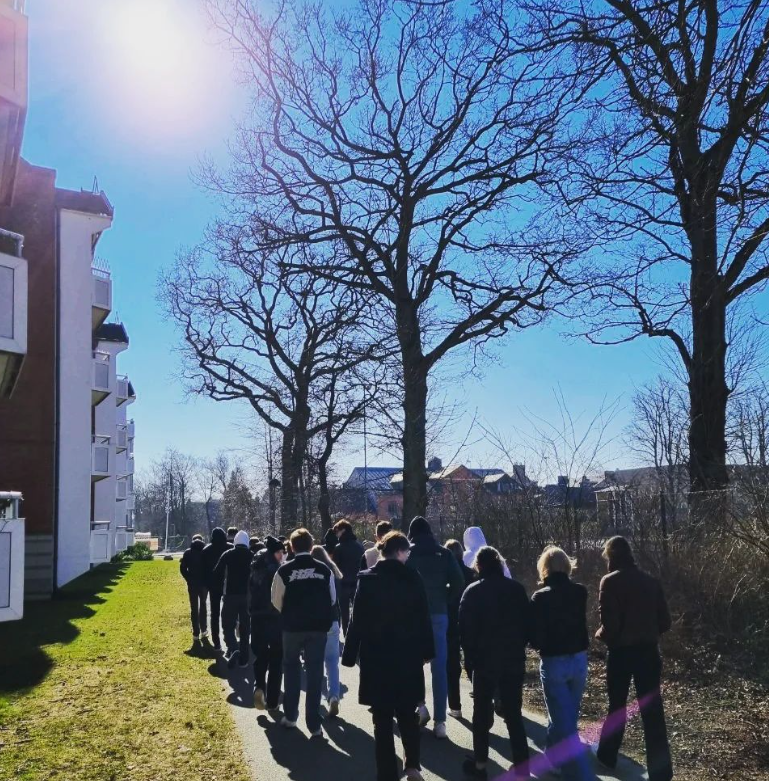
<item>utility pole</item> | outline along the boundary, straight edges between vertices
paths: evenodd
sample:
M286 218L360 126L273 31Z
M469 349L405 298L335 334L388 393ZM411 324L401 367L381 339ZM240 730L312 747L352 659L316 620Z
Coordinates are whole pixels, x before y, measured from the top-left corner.
M169 485L168 492L166 496L165 510L166 512L165 538L164 545L164 553L169 553L168 541L169 531L169 523L171 499L173 487L172 481L173 479L172 472L169 472Z
M363 425L364 447L364 523L368 518L368 492L367 469L367 421L366 398L366 391L364 386L363 393Z

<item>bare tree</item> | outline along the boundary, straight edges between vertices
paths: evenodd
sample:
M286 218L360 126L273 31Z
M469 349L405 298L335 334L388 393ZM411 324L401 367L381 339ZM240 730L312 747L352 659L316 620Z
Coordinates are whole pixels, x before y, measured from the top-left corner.
M728 311L764 287L769 275L766 238L769 231L769 4L761 0L706 0L690 3L662 0L643 4L624 0L582 3L533 1L538 45L560 47L583 73L587 98L584 108L591 142L575 150L570 177L562 186L571 202L585 207L579 214L590 217L602 241L602 254L610 258L608 270L593 277L590 287L596 307L589 337L594 341L614 344L644 336L668 339L676 349L687 375L691 424L689 430L689 470L692 493L720 490L728 483L726 460Z
M354 415L356 408L335 398L334 406L316 404L327 385L374 357L380 347L366 335L361 318L362 301L358 295L328 279L283 274L275 264L244 251L232 234L214 239L211 252L200 249L180 256L175 267L162 278L161 294L169 312L182 329L187 378L193 391L217 400L246 400L262 421L281 435L281 523L284 529L297 521L304 461L311 438L328 428L338 431L347 415ZM345 383L345 392L355 393L355 389Z
M230 220L222 220L220 230L250 228L249 247L266 250L288 245L332 247L298 269L355 287L389 319L390 332L397 338L403 389L404 520L426 510L426 444L428 376L447 353L466 344L478 348L489 340L542 321L573 244L551 212L544 216L533 208L541 184L557 176L555 128L569 107L570 72L546 55L515 55L512 46L513 13L505 0L486 0L470 5L402 0L362 0L340 12L319 4L281 2L271 17L262 16L257 0L209 0L215 22L229 36L256 99L253 121L241 129L230 173L220 177L207 170L205 180L229 199Z
M199 464L198 475L198 484L203 498L206 515L207 528L209 535L214 527L213 507L214 497L218 495L221 499L227 487L228 476L230 472L229 459L225 451L219 451L214 458L202 459Z

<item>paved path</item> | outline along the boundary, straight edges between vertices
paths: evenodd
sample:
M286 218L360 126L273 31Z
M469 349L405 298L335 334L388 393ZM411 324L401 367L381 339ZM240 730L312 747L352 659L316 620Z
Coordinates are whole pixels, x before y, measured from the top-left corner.
M324 720L324 740L311 740L303 722L304 694L301 699L299 729L288 730L280 726L269 713L253 709L253 668L228 671L223 661L213 661L208 671L222 678L224 695L229 703L244 745L254 781L353 781L375 779L373 732L371 717L367 708L357 703L358 669L341 668L343 699L339 718ZM448 740L437 740L429 730L422 733L422 773L427 781L463 781L462 762L471 749L470 717L472 713L469 683L463 678L462 700L465 714L461 720L447 718ZM510 768L510 747L503 721L496 718L490 741L489 777L493 779ZM621 758L616 774L608 774L596 767L597 777L602 780L641 781L648 778L642 768L626 758ZM526 712L526 725L533 756L545 742L544 718L538 714ZM556 777L547 773L538 774L534 765L535 775L544 781L555 781ZM401 747L396 735L396 748L402 757ZM428 706L432 698L428 692Z

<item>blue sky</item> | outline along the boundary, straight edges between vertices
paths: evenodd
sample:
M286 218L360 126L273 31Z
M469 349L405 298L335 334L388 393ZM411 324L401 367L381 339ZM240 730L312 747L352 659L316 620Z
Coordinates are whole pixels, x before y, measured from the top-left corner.
M135 383L139 400L131 410L137 422L137 466L140 472L169 445L198 456L248 447L247 408L185 397L178 375L174 328L164 320L154 297L158 272L172 262L177 251L198 241L206 224L216 212L216 204L193 182L192 175L203 154L225 163L227 137L244 101L234 81L228 55L215 45L194 0L32 0L28 4L30 28L30 105L22 154L32 163L57 169L59 187L91 189L95 176L115 207L114 227L102 237L97 253L109 262L114 280L114 313L127 325L131 348L121 356L122 368ZM660 372L658 348L648 342L604 349L563 336L555 324L515 336L496 350L498 361L478 380L466 379L446 393L465 413L441 440L438 454L450 461L475 417L496 428L507 430L514 441L523 443L532 413L547 418L558 412L553 389L560 387L574 415L592 416L605 398L619 401L620 409L610 429L616 435L626 422L632 389ZM477 441L477 425L460 460L482 467L501 460L490 445ZM632 459L618 440L605 453L606 466L627 465ZM340 476L354 463L362 463L360 449L354 441L338 459ZM522 443L518 460L529 458ZM390 464L390 458L372 460Z

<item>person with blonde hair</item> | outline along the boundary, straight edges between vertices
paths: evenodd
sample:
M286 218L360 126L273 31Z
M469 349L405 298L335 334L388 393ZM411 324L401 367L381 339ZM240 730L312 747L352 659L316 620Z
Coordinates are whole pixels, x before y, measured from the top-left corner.
M327 636L324 661L325 665L328 715L335 718L339 712L341 696L341 690L339 673L340 657L340 620L341 616L338 597L334 608L334 620ZM333 561L323 546L315 545L312 550L312 557L327 566L331 571L337 586L337 596L339 592L339 585L343 577L341 571Z
M586 613L587 589L570 578L577 562L556 546L547 546L539 558L537 568L543 587L532 595L532 632L531 645L540 652L540 675L548 718L546 759L552 767L560 767L566 781L593 781L595 777L585 749L578 736L578 718L588 670L587 651L589 644Z

